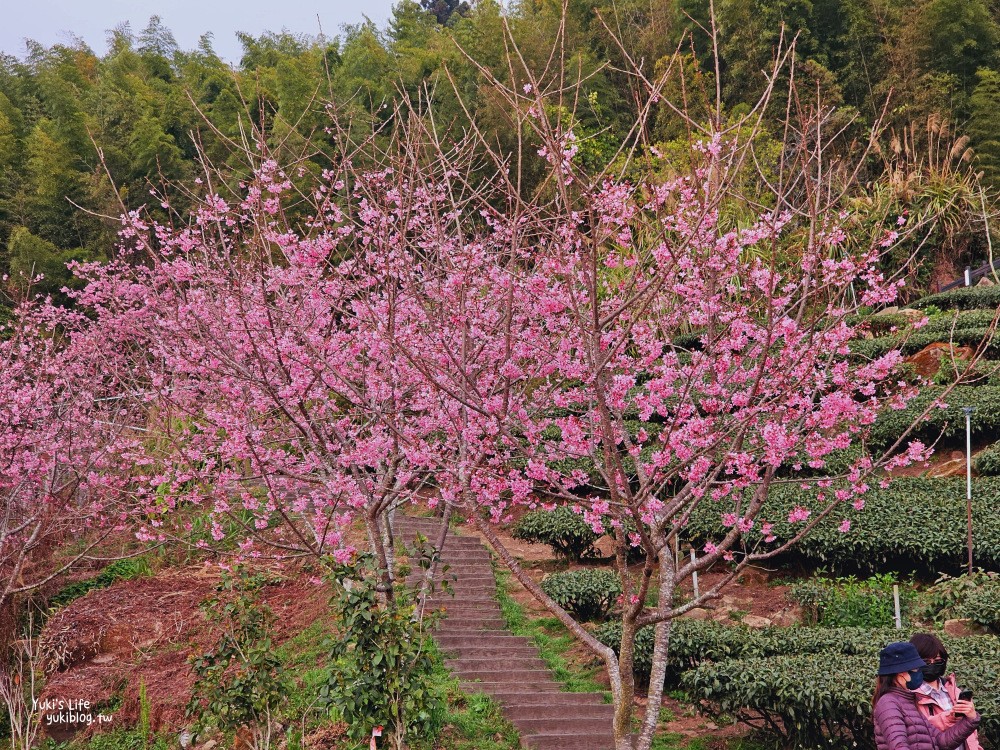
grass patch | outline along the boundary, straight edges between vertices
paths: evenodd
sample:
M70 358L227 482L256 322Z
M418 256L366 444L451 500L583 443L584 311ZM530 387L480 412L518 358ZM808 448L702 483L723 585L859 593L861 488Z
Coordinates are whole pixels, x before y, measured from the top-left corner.
M459 681L446 667L439 651L435 648L435 667L433 675L435 686L443 687L447 698L447 708L441 731L436 738L410 738L410 745L416 750L516 750L521 747L519 735L516 729L504 716L500 706L487 695L479 693L466 693L461 690Z
M173 750L177 739L166 735L157 735L150 737L144 737L142 731L137 728L131 729L118 729L96 734L83 740L75 740L67 742L58 742L50 738L45 738L38 747L44 750Z
M108 565L95 577L71 583L66 586L48 600L47 604L50 611L64 606L94 590L106 588L118 581L135 579L152 575L154 571L152 563L146 555L140 555L135 557L115 561Z
M288 717L297 723L303 723L308 727L316 726L322 723L325 711L317 706L317 699L321 689L329 680L329 670L328 659L330 648L328 644L331 634L326 618L319 618L302 631L294 636L279 647L277 653L292 681L293 687L288 697L288 702L283 711ZM314 714L312 721L307 720L310 713Z
M539 650L541 659L552 672L555 679L569 692L596 692L604 694L606 701L610 702L610 692L595 679L601 672L601 667L584 667L572 665L567 655L577 643L575 637L567 631L561 622L555 617L529 618L522 607L508 594L509 572L495 569L497 580L497 596L503 618L509 629L516 635L530 638Z

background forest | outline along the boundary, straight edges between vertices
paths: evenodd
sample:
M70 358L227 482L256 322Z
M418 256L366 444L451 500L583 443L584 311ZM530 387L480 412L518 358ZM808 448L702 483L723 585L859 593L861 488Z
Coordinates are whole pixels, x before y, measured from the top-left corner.
M716 0L718 50L712 50L710 0L626 0L595 5L591 0L570 0L565 17L561 2L525 0L505 9L494 0L469 3L452 0L402 0L383 30L370 22L347 27L334 39L281 33L240 37L244 54L235 70L217 56L207 33L195 50L180 50L171 33L155 16L139 34L124 25L110 32L108 53L100 57L83 43L46 47L30 43L26 59L0 56L0 262L12 300L28 293L31 274L45 276L30 291L56 294L71 281L67 260L108 257L123 209L157 205L169 195L170 206L183 211L185 194L206 171L198 156L245 174L238 155L251 130L268 133L269 145L281 163L295 162L313 175L330 164L323 132L333 106L362 132L387 126L401 95L431 103L441 132L457 132L473 121L503 149L531 148L530 134L517 133L479 66L496 67L504 57L504 20L528 66L543 75L554 40L561 34L585 99L566 109L582 145L577 160L595 167L612 158L638 119L636 79L621 72L633 64L652 77L674 59L677 81L644 138L663 147L658 169L670 170L670 154L684 154L692 133L670 104L684 103L692 115L736 117L757 101L776 52L795 37L795 75L817 92L827 109L824 118L835 148L860 151L873 124L881 122L881 137L861 182L874 213L931 212L942 219L922 242L909 277L912 294L952 280L965 265L986 262L988 195L1000 186L1000 4L995 0ZM772 125L777 145L783 104L778 96Z

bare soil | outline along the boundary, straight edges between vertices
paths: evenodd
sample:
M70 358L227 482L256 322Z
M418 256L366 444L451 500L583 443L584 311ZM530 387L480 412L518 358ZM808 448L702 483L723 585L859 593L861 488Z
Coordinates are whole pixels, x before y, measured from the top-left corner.
M118 582L105 589L93 591L66 606L48 621L41 635L48 674L41 700L88 701L91 708L111 716L111 722L90 724L88 731L134 725L139 716L139 684L144 684L151 708L152 729L177 730L185 724L184 709L190 697L193 678L188 658L209 648L218 636L199 607L203 601L213 595L219 579L219 569L213 566L194 566L165 570L154 576ZM275 644L279 645L325 615L329 596L326 588L308 582L308 578L287 571L282 583L265 588L261 598L276 614ZM84 727L72 723L55 727L49 734L62 740Z

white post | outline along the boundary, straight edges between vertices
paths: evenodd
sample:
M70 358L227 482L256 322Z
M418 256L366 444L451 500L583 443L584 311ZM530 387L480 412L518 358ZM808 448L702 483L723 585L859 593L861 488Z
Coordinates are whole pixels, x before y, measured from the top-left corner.
M692 577L693 583L693 587L694 597L697 598L700 596L699 590L698 573L697 571L693 571ZM692 545L690 553L691 557L691 562L694 563L696 562L696 552L694 547Z
M968 556L967 564L968 572L971 575L973 571L973 534L972 501L971 462L971 417L974 407L964 407L966 421L967 443L967 504L966 508L967 512L967 534Z
M896 629L901 629L902 627L901 613L899 589L898 585L894 583L893 590L895 625Z
M966 288L967 287L971 286L971 269L967 266L964 272L965 284Z

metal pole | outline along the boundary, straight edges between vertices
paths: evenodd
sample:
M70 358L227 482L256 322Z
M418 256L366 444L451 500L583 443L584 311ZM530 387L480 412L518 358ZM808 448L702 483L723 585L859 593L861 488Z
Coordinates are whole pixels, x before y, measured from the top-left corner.
M971 269L967 266L964 272L965 287L971 286Z
M963 407L966 419L967 445L967 531L968 559L968 573L971 575L973 571L973 533L972 500L971 453L971 417L974 407Z

